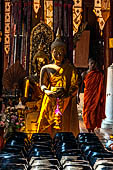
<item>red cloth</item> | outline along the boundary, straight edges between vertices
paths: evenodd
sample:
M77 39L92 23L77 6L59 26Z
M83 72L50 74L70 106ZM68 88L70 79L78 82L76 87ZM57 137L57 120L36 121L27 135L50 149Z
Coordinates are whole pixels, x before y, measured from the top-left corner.
M4 140L3 136L4 132L4 128L0 128L0 150L3 148L4 144Z
M101 126L102 119L106 118L105 117L105 92L103 82L103 75L100 71L96 70L94 71L92 71L87 74L84 81L85 86L84 91L84 99L83 116L83 120L85 124L87 129L92 129L92 130L96 128L96 127L100 128Z
M3 137L1 136L0 136L0 151L3 147L4 143Z

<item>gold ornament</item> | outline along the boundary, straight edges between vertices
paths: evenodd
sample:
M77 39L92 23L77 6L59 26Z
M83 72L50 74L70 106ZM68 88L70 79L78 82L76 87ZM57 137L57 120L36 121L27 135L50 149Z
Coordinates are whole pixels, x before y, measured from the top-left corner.
M33 4L33 8L36 15L35 14L35 18L37 18L37 14L40 7L40 0L34 0Z
M62 115L59 109L59 105L58 101L59 103L59 98L57 98L57 107L55 111L54 123L55 123L54 127L52 128L58 129L62 129L60 128L61 118Z

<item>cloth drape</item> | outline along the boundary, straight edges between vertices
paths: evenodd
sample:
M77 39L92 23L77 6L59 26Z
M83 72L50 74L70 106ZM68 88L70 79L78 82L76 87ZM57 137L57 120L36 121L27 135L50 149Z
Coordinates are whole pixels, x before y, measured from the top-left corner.
M95 70L96 71L92 71L87 74L84 80L85 87L84 90L84 98L83 115L83 120L85 124L87 129L95 129L96 127L100 128L101 126L102 119L106 118L105 117L105 93L103 81L103 75L101 71Z
M61 130L58 131L70 131L74 133L74 135L77 135L79 133L78 118L77 113L76 96L77 91L78 87L78 74L77 74L75 69L74 66L73 66L67 62L59 69L59 70L52 74L51 72L49 75L45 73L44 78L44 83L42 83L48 85L48 89L52 89L56 87L64 87L65 93L68 96L68 94L72 94L73 95L68 97L60 99L59 100L59 108L62 114L61 119ZM56 98L50 97L45 94L42 101L42 105L39 118L38 119L38 127L37 132L43 132L49 128L51 125L51 129L53 127L54 123L54 119L56 106L57 102L56 103ZM53 136L56 131L53 128L52 130ZM49 78L49 82L48 80Z

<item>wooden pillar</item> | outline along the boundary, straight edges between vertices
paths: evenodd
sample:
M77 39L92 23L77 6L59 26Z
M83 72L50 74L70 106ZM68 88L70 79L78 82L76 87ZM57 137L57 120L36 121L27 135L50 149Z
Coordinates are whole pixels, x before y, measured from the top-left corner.
M109 38L113 38L113 0L110 0L110 16L105 26L104 32L104 36L105 50L104 49L105 53L105 68L106 68L110 65L112 64L113 60L113 48L109 48Z
M4 38L3 40L4 30L4 21L3 23L4 19L4 4L2 0L0 0L0 98L2 94L2 83L3 69L3 48L4 50L3 46ZM1 112L2 103L0 100L0 110Z
M113 38L113 0L110 0L110 20L111 18L110 27L110 38ZM110 66L113 62L113 48L111 48L110 51L110 64L109 62Z
M40 4L41 6L39 10L40 17L39 17L41 21L44 21L44 0L40 0Z
M64 28L64 36L67 42L67 53L68 57L73 64L73 9L72 11L73 7L73 1L71 0L64 0L64 15L63 19L64 18L63 22Z
M105 69L107 69L107 68L110 64L110 54L111 56L110 52L111 52L109 48L109 41L111 26L111 16L107 21L105 25L104 32L104 57L105 55L104 60Z
M28 32L27 40L27 54L26 58L27 56L26 61L26 66L27 76L29 73L29 64L30 50L30 37L32 26L32 16L31 18L32 14L32 0L30 0L28 1L27 14L27 34Z
M104 64L105 78L105 84L107 80L107 69L113 62L113 48L109 48L109 38L113 38L113 0L110 0L110 16L105 25L104 32Z

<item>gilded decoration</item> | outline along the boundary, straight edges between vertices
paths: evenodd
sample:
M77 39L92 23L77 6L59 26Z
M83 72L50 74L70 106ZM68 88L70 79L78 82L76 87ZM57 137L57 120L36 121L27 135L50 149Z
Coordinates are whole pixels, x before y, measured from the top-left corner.
M50 60L50 46L53 40L53 32L49 26L43 22L41 22L35 26L32 30L30 40L30 53L29 68L29 73L32 74L33 74L33 63L34 57L40 48L39 47L41 43L42 48L41 46L41 50L45 53L45 58L47 55Z
M113 48L113 38L109 38L109 48Z
M101 9L102 12L102 16L105 22L107 21L110 15L110 0L102 0Z
M37 18L37 14L40 7L40 0L34 0L33 3L33 8L36 15L35 14L35 18Z
M10 33L10 2L11 1L7 0L5 2L5 25L4 38L4 50L6 54L8 54L10 49L10 35L9 37Z
M78 32L78 29L81 23L82 17L81 12L82 14L83 9L82 11L82 0L74 0L73 11L73 34L74 34Z
M94 0L94 10L93 11L97 17L97 21L99 22L99 26L101 33L102 36L102 32L104 28L105 23L109 17L110 15L110 0Z
M50 26L50 27L53 31L53 0L44 0L44 20L47 25Z

